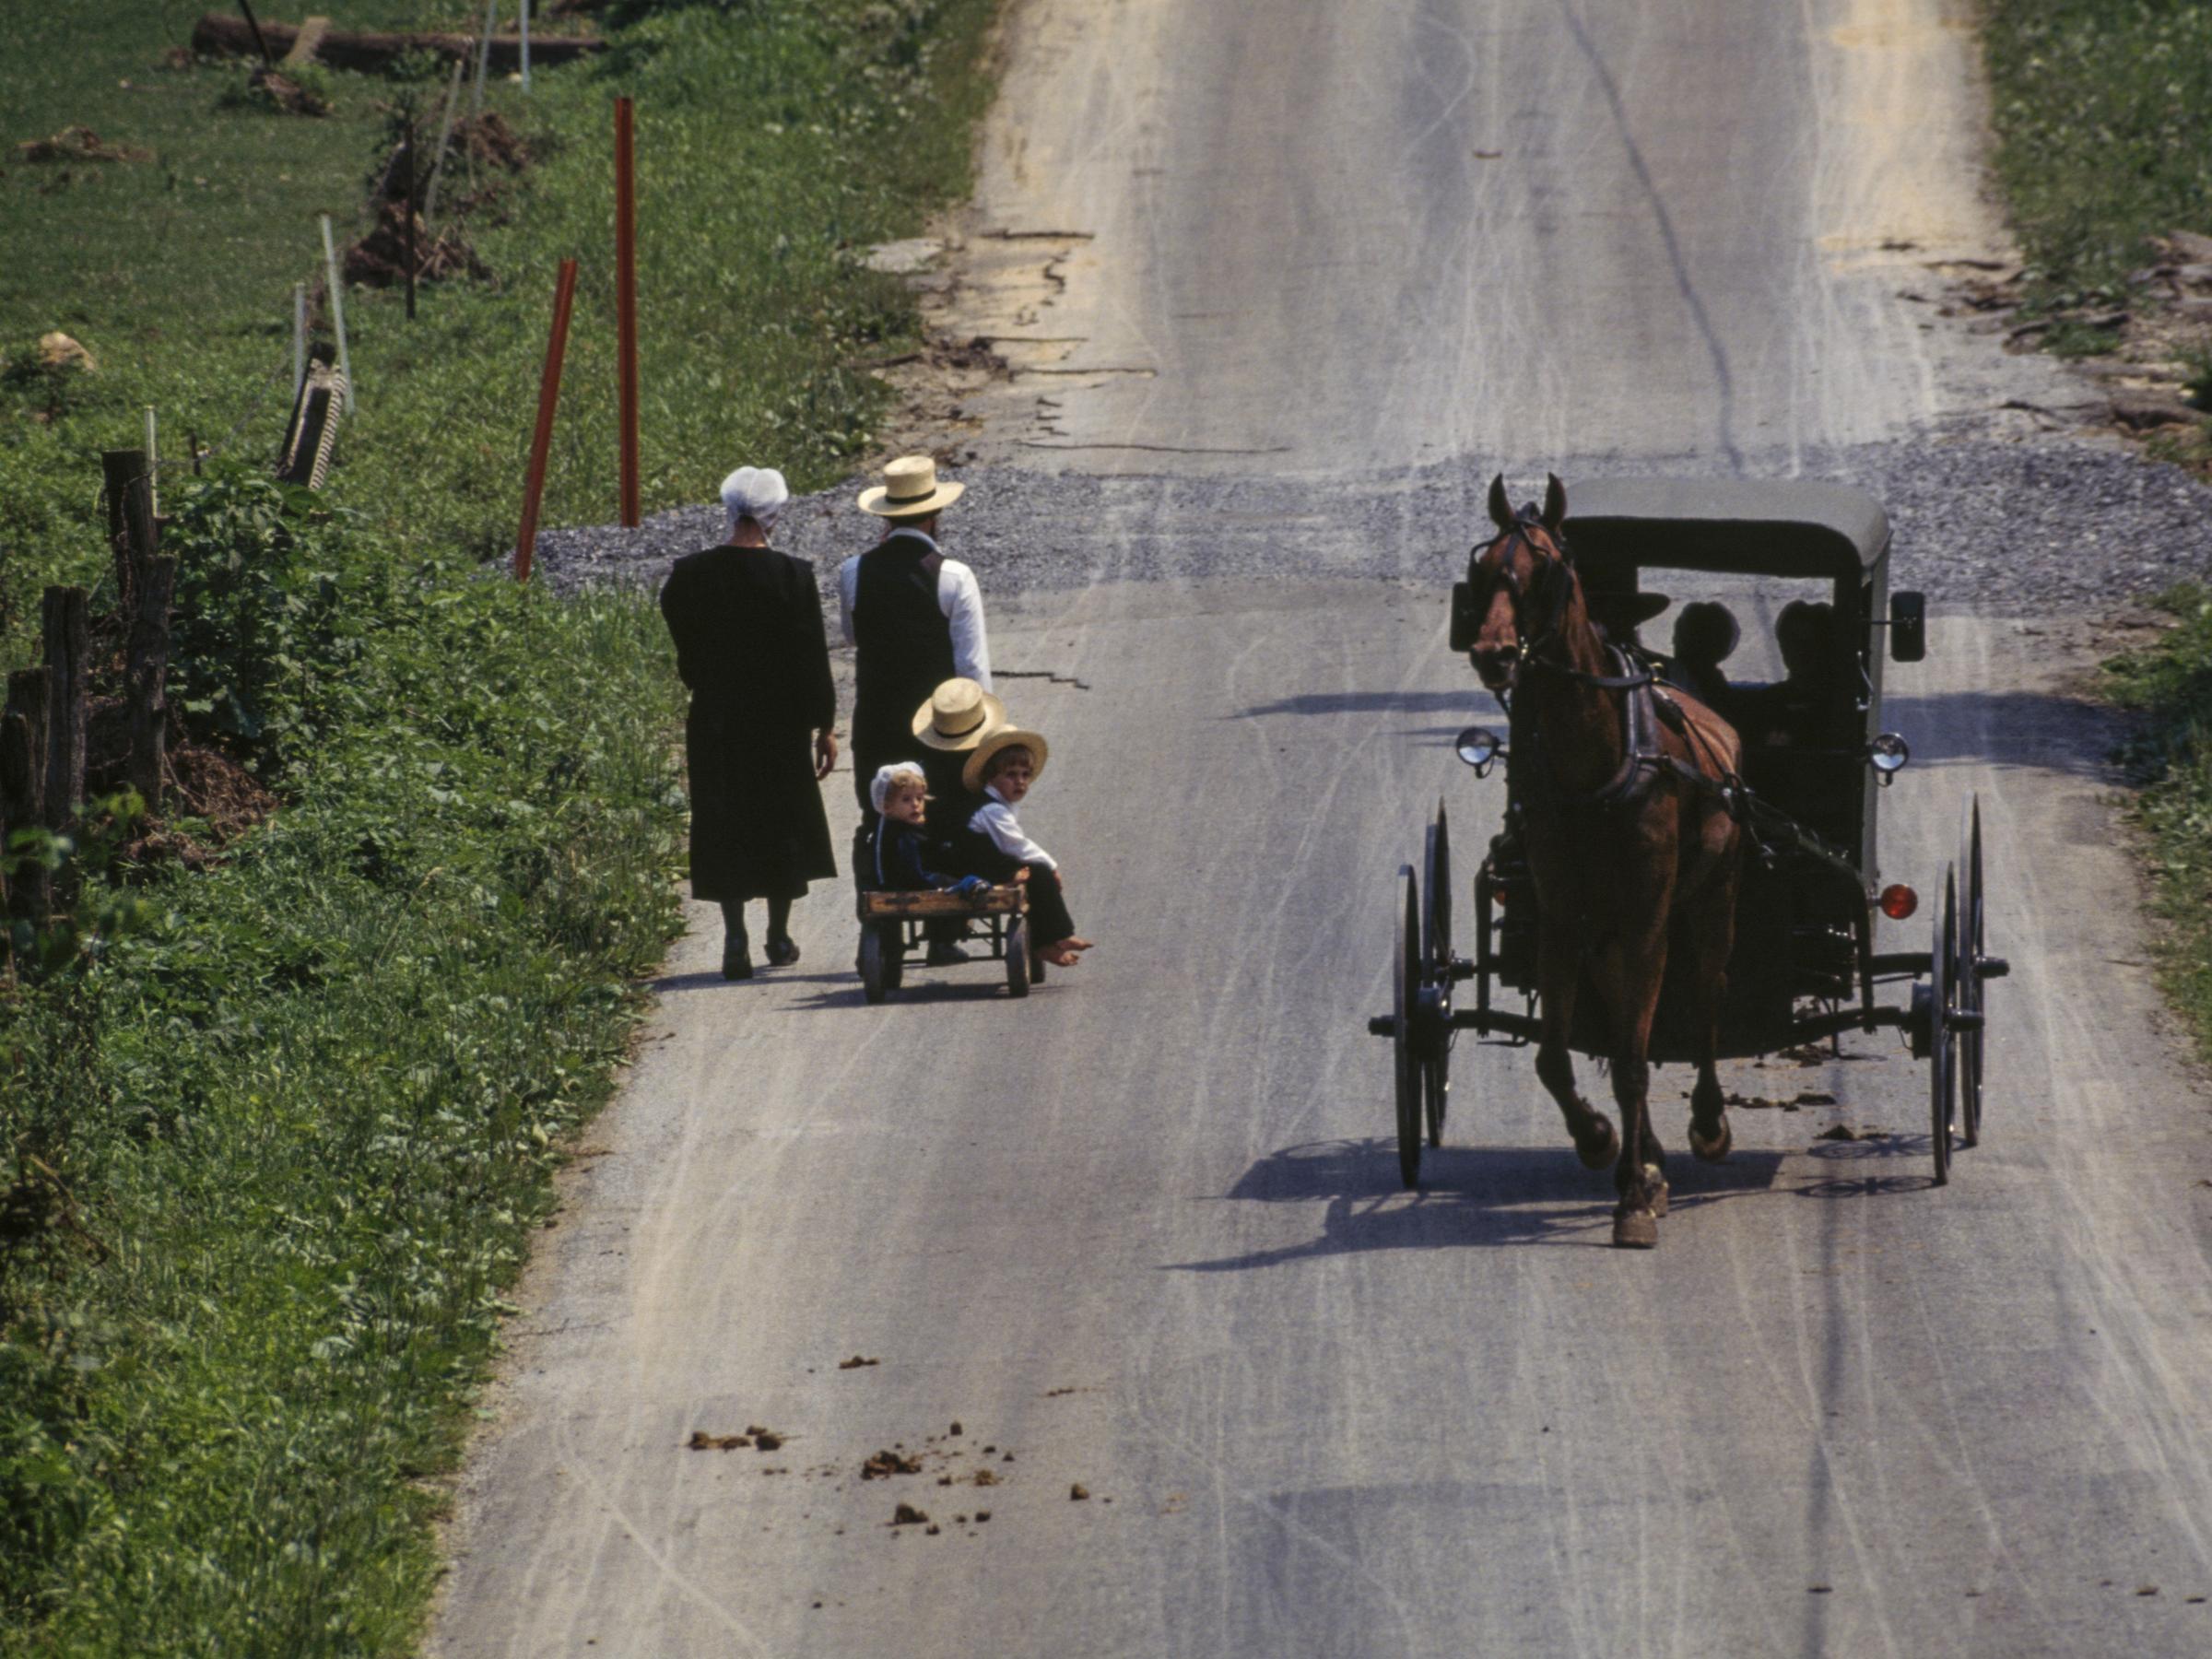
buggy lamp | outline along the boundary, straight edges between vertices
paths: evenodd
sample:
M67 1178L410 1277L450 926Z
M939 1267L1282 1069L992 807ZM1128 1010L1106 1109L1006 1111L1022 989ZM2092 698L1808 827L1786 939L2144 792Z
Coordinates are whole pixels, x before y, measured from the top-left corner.
M1908 885L1898 883L1885 888L1879 897L1879 907L1885 915L1895 921L1906 920L1915 913L1918 904L1917 893Z
M1905 739L1898 734L1886 732L1877 735L1868 746L1867 757L1871 765L1885 782L1903 768L1910 760L1910 748Z
M1484 777L1507 752L1504 741L1497 733L1482 727L1467 727L1458 734L1454 746L1459 758L1475 770L1478 777Z

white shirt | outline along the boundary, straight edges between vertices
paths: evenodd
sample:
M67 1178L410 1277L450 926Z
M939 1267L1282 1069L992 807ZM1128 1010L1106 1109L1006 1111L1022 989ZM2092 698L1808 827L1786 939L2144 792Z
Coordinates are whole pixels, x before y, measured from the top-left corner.
M986 833L1000 852L1024 864L1036 864L1056 872L1057 862L1022 830L1010 806L999 795L995 785L985 785L985 801L971 814L969 829Z
M994 689L984 616L979 584L970 566L944 557L937 574L936 595L939 609L949 624L957 676L976 681L986 692ZM843 638L848 645L854 643L853 610L863 555L854 555L841 563L838 573ZM916 537L937 552L935 542L917 530L900 533Z

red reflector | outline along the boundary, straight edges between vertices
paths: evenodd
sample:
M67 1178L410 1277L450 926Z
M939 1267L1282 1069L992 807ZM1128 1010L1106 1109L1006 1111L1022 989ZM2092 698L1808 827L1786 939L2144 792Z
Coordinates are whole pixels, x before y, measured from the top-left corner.
M1878 902L1884 914L1893 920L1904 920L1912 916L1917 910L1918 900L1916 892L1910 887L1903 884L1894 884L1883 889Z

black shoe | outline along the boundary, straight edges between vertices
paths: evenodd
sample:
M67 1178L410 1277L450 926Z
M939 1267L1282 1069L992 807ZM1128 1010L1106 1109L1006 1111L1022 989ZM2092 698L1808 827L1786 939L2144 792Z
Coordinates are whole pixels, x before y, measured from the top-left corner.
M742 942L725 945L721 969L722 974L725 981L748 980L754 975L747 945Z
M774 967L785 967L795 964L800 959L800 949L794 941L787 937L780 939L771 937L767 944L765 953L767 963Z
M971 959L968 953L956 945L947 942L933 942L928 947L925 957L925 965L933 967L963 964Z

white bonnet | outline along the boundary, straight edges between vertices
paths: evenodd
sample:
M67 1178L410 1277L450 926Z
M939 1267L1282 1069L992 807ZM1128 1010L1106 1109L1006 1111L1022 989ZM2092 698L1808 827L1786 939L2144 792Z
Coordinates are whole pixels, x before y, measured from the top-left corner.
M909 776L925 784L925 777L918 764L911 761L899 761L885 765L878 770L870 784L870 798L876 812L883 813L893 780L902 776Z
M784 477L776 469L744 466L730 473L721 487L721 498L729 524L734 529L741 517L752 517L765 529L770 527L791 497Z

